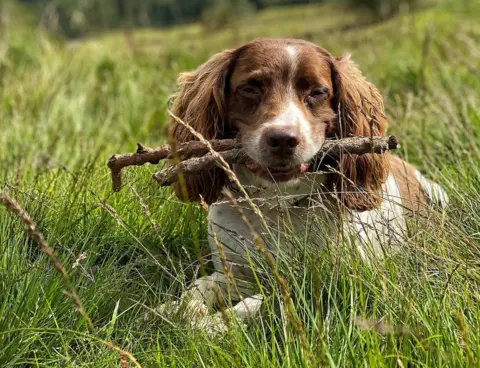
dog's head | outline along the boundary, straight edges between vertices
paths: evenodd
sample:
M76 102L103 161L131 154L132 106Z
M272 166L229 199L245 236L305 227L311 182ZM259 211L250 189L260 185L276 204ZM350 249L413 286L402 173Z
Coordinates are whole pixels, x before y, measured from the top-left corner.
M227 50L214 56L195 71L182 74L179 79L180 89L174 100L172 112L208 139L239 138L244 149L253 160L246 165L253 174L267 182L295 182L298 176L307 171L310 162L328 137L338 137L384 135L387 127L382 99L376 88L366 81L349 57L334 58L325 50L311 43L299 40L258 39L234 50ZM350 208L358 210L372 209L380 202L378 192L388 173L388 159L385 155L368 154L361 156L346 155L336 162L336 172L330 180L343 202ZM226 176L221 169L213 169L194 176L185 177L189 200L198 200L200 195L208 202L215 201L226 181ZM195 139L187 130L172 119L171 124L173 138L177 143Z

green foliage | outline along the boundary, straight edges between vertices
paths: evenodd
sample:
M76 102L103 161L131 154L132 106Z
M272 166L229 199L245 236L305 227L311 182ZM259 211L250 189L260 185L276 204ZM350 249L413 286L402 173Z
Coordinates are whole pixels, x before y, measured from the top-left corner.
M50 30L68 37L77 37L93 32L121 27L156 27L202 20L207 28L214 29L235 23L238 18L257 10L270 6L296 4L311 2L311 0L178 0L144 0L140 1L134 0L17 0L21 3L26 4L36 9L37 13L41 15L39 20Z
M447 6L432 7L412 15L350 30L364 14L343 10L332 4L270 9L256 14L255 22L243 20L244 28L224 29L206 34L198 24L164 30L142 30L134 33L137 49L129 49L121 32L76 43L60 43L22 23L17 12L0 31L0 189L14 197L31 214L51 247L56 251L96 329L90 333L71 300L64 295L65 285L46 257L26 233L23 225L0 206L0 367L121 367L120 356L106 341L131 352L144 367L307 367L306 356L314 356L311 366L352 367L473 367L478 366L480 319L480 163L480 82L478 78L480 41L479 8L469 7L460 18L455 16L459 4L453 0ZM164 142L165 107L179 73L196 67L215 52L258 36L308 37L337 56L349 50L365 75L379 87L385 98L391 133L398 136L402 146L399 153L447 189L452 204L447 213L433 213L431 218L411 218L409 239L397 255L368 267L351 248L327 241L327 248L308 243L291 233L294 254L278 254L278 269L284 275L307 340L303 346L298 334L286 323L282 299L271 273L266 275L267 308L263 319L246 328L232 328L231 334L213 339L179 318L138 321L144 312L162 302L173 300L198 273L197 249L207 258L205 214L198 206L180 203L168 189L157 188L150 175L157 167L128 168L125 173L125 189L112 194L109 174L105 164L111 153L134 151L137 141L153 147ZM397 332L384 335L378 332L383 325ZM358 324L359 319L371 319L375 324Z
M386 19L398 14L402 11L410 11L421 2L418 0L345 0L347 5L353 8L357 8L364 9L370 12L376 18L381 20Z
M253 12L254 6L247 0L212 0L207 8L202 12L202 23L207 30L217 30L234 25Z

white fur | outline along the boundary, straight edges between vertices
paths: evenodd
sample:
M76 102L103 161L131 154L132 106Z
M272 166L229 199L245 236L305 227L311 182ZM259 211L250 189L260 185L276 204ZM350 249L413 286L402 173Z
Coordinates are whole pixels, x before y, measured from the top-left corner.
M302 178L293 187L286 184L265 186L258 185L257 179L248 170L241 167L235 167L237 175L247 188L260 187L256 190L248 189L250 195L259 206L264 216L273 224L277 224L285 218L285 211L289 212L290 216L292 229L299 238L303 237L308 228L305 221L307 213L312 218L323 219L321 236L338 232L338 228L343 228L345 237L349 239L352 235L356 238L355 245L363 258L367 261L376 256L383 256L383 252L386 246L394 246L402 242L406 227L400 190L393 176L389 176L383 188L383 200L380 206L374 210L361 212L352 211L341 218L336 208L322 198L322 187L326 179L324 175L319 174L314 177ZM232 255L232 264L242 275L250 271L243 269L245 265L239 266L246 255L246 250L252 250L252 235L250 230L240 217L238 211L227 202L220 202L210 206L209 213L209 219L220 243L224 245L227 258ZM259 234L265 233L261 222L245 202L241 203L245 216ZM316 202L315 208L296 203L303 197L313 198ZM211 237L211 250L214 255L218 253L217 246ZM220 260L214 257L215 265L219 271L224 270ZM313 243L321 244L323 239L316 238ZM317 232L307 236L320 236ZM330 230L325 228L326 224L331 226ZM343 226L339 225L339 221L344 222Z
M295 58L296 54L297 54L296 47L292 45L288 45L290 46L287 46L287 51L289 55L293 58Z
M403 209L401 196L399 187L396 182L394 177L391 173L383 187L383 200L380 206L374 210L361 212L352 212L351 217L351 223L353 224L358 236L357 248L365 260L369 261L371 258L382 254L385 245L397 245L401 243L406 229L405 219L403 215Z
M448 205L449 199L448 195L445 191L439 184L432 182L428 180L416 169L415 174L416 178L429 199L434 203L444 208Z
M236 165L234 169L239 179L262 213L267 224L267 228L241 195L237 194L238 205L255 232L265 239L274 238L273 242L265 241L266 249L274 254L278 252L278 246L288 246L289 242L285 240L285 234L295 234L296 239L304 239L307 244L323 247L326 241L340 237L355 246L367 264L376 258L382 258L391 248L395 249L405 241L406 224L399 186L391 173L382 188L382 201L378 208L370 211L358 212L352 211L340 213L338 204L322 191L327 178L322 174L303 176L294 183L284 183L277 185L263 183L243 165ZM197 312L193 313L192 322L211 335L227 329L218 314L206 314L218 301L219 295L227 296L231 300L240 300L238 304L228 309L228 313L242 323L259 314L263 299L260 295L255 295L258 291L253 280L251 261L262 257L259 253L253 240L252 230L228 200L216 202L209 207L208 221L211 226L209 230L209 241L213 263L217 272L209 276L198 279L187 293L182 296L182 300L187 300L189 308L196 308ZM447 201L446 193L436 184L429 182L418 174L417 178L429 197ZM228 282L224 274L225 264L224 259L235 280ZM219 255L219 244L222 248L223 257ZM317 231L312 231L312 223Z
M312 134L310 124L298 106L297 106L292 98L287 102L283 111L273 119L263 124L254 138L251 143L247 143L247 150L253 159L258 162L263 162L260 156L263 151L261 148L261 139L266 129L274 127L279 127L292 126L297 127L300 135L300 139L304 144L305 148L301 150L303 156L298 158L300 161L305 162L311 159L320 148L324 141L320 140L316 141L312 139Z

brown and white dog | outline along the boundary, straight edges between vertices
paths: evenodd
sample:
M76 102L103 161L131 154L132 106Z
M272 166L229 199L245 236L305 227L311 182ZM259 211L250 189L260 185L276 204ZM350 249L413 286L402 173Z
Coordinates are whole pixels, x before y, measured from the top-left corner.
M245 165L234 165L233 169L252 200L257 200L269 230L247 204L242 206L244 214L257 234L271 234L273 228L280 233L295 232L297 236L335 235L341 231L355 234L354 246L366 261L376 256L382 256L386 248L401 243L406 231L405 217L407 212L423 210L434 203L444 206L449 201L442 188L426 179L413 167L399 158L388 154L345 155L341 159L322 163L330 173L306 174L319 168L312 160L327 138L356 136L382 136L386 134L387 124L381 95L375 87L367 81L349 57L334 58L328 51L306 41L289 39L258 39L236 49L221 52L192 72L182 74L179 79L180 87L171 112L208 139L239 138L251 161ZM224 265L218 254L218 242L223 245L228 268L240 282L238 304L230 310L242 320L257 313L261 300L249 286L252 274L248 259L256 251L252 241L252 231L234 206L222 197L222 187L229 187L240 202L243 195L230 183L222 168L215 169L185 178L188 200L195 201L203 198L209 204L210 242L216 272L212 275L198 279L182 299L205 314L218 303L220 295L225 295ZM177 143L195 139L187 129L173 119L170 123L172 136ZM321 231L315 233L307 223L317 223ZM289 212L287 229L278 223L285 221L285 212ZM179 198L186 191L176 187ZM314 244L322 244L316 238Z

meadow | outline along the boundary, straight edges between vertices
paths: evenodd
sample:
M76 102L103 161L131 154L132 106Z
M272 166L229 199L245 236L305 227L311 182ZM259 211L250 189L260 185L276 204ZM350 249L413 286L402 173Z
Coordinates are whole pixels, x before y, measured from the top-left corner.
M257 14L232 28L210 33L197 24L160 30L136 30L130 42L122 32L113 32L77 41L64 41L37 28L18 8L4 7L0 34L0 190L18 201L32 217L69 277L65 280L25 230L24 223L0 206L0 367L135 367L154 367L299 367L303 366L362 367L478 367L480 363L480 27L480 1L430 1L419 10L379 23L365 23L363 14L350 12L334 4L271 9ZM168 98L175 90L175 80L180 72L193 69L214 53L260 36L307 38L337 55L349 52L365 74L383 93L390 125L388 133L397 135L402 145L397 153L444 186L452 202L446 213L432 214L441 221L411 225L411 236L401 253L369 268L350 252L342 254L298 242L300 258L277 262L295 306L294 319L302 324L296 329L282 317L286 312L273 279L268 295L272 305L263 320L248 327L232 326L230 333L212 338L179 319L152 318L147 324L138 320L145 312L163 302L174 299L198 273L198 255L207 255L205 214L199 206L179 202L169 189L159 188L151 178L154 166L127 169L122 192L113 194L106 162L113 153L134 151L137 141L153 147L163 143ZM83 317L69 294L74 289L85 310Z

